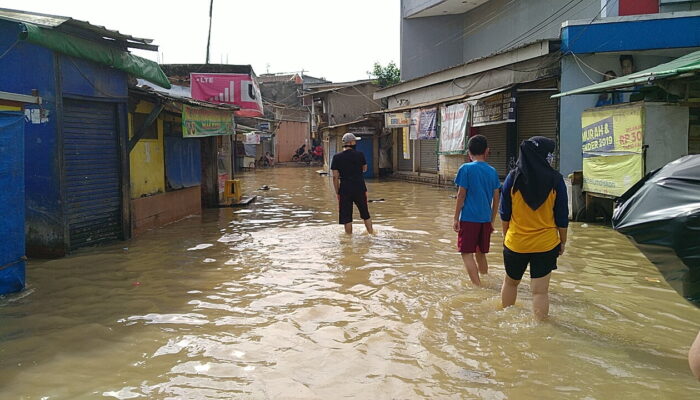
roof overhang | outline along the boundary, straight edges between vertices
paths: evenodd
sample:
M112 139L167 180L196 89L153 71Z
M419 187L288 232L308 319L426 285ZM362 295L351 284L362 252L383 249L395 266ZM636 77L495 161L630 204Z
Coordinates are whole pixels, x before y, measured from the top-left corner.
M327 94L332 92L336 92L365 85L369 85L373 84L372 81L357 81L359 82L339 86L330 88L326 88L305 93L298 97L310 97Z
M466 101L476 101L499 93L510 89L514 87L513 85L506 86L478 93L470 93L444 98L438 100L427 102L406 106L366 113L368 115L390 113L400 112L415 109L428 107L440 104L456 102L461 100Z
M570 95L600 93L607 92L627 87L650 83L658 80L662 80L677 77L697 77L698 72L700 72L700 51L696 51L672 61L638 72L607 81L572 90L554 95L552 98L556 98Z
M182 104L190 106L217 110L227 112L234 112L240 109L238 106L212 103L187 97L176 96L168 93L165 93L148 88L138 87L129 87L129 95L147 99L156 102Z
M429 1L424 1L418 6L411 9L407 9L403 16L406 18L415 18L461 14L469 11L485 3L490 0L433 0Z
M22 23L29 23L47 29L54 29L58 31L98 42L111 41L118 47L131 48L136 48L154 51L158 51L158 46L152 44L153 40L151 39L140 38L121 33L115 30L110 30L103 26L93 25L86 21L78 20L68 17L17 10L0 8L0 19Z
M371 116L370 116L357 120L345 123L333 125L331 126L327 126L320 129L322 131L335 129L340 127L356 125L365 124L365 123L377 121L376 119ZM371 114L372 113L368 113L367 115Z
M150 60L134 55L123 49L113 46L79 37L53 29L44 28L28 22L21 22L18 40L25 40L33 44L41 46L62 54L87 60L121 70L138 78L142 78L164 87L171 87L170 83L158 64Z
M546 55L551 52L550 40L542 40L507 51L471 61L461 65L450 68L384 88L379 90L374 93L374 99L381 99L419 89L441 83L495 69Z
M42 103L42 98L37 96L29 95L24 95L15 93L0 91L0 100L4 100L9 101L21 103L40 104Z
M251 65L241 64L240 65L236 64L161 64L160 66L167 76L172 77L177 76L181 76L185 78L185 80L189 81L191 73L226 74L247 74L256 75Z

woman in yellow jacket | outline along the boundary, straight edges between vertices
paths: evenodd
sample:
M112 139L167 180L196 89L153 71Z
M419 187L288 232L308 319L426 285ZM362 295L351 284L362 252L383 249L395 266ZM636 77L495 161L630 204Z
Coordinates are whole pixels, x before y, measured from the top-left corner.
M553 140L540 136L536 136L522 142L520 146L520 155L515 169L510 172L504 182L499 212L503 224L504 244L504 261L506 272L501 292L503 308L515 304L517 296L517 288L529 263L533 301L533 311L536 318L541 320L547 317L549 309L548 288L552 270L557 268L556 264L558 256L564 253L567 238L568 216L568 202L566 188L562 175L551 167L550 161L556 145Z

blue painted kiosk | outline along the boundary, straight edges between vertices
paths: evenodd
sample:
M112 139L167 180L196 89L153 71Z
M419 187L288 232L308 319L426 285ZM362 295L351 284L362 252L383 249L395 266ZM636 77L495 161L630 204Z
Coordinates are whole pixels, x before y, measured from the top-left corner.
M24 150L25 104L41 104L40 97L4 92L0 92L0 239L0 295L20 291L25 287L25 217Z
M25 110L24 131L24 147L27 155L24 165L25 200L26 250L29 255L43 257L60 257L75 249L130 236L128 131L127 106L129 76L140 77L163 87L170 87L169 81L157 63L132 55L128 48L156 50L150 39L141 39L70 18L0 8L0 90L26 95L33 94L42 97L42 104L29 107Z
M19 291L23 289L25 284L25 264L24 257L25 251L24 214L24 114L20 111L0 111L0 238L0 295Z

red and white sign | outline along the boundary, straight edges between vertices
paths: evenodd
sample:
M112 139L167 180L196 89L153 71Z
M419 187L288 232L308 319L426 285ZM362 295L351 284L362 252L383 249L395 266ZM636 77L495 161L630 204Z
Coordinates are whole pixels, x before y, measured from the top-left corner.
M260 90L254 75L244 74L223 74L191 73L191 95L193 99L202 100L215 103L238 105L241 109L234 114L243 117L254 117L263 116L263 108Z

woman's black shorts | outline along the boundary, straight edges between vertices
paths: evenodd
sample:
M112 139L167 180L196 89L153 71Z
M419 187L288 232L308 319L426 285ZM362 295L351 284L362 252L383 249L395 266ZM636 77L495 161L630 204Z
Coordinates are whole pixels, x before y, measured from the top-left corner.
M560 245L558 245L553 249L547 252L529 253L519 253L511 250L504 246L503 254L505 267L508 277L514 280L521 280L529 263L530 265L530 274L531 278L540 278L545 276L557 268L556 262L559 255Z

